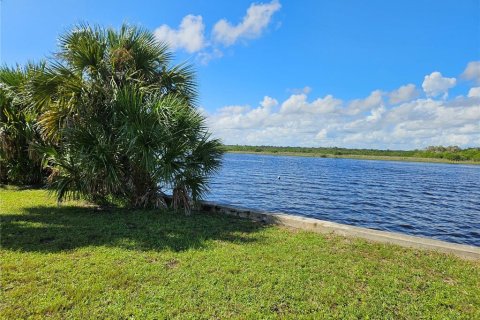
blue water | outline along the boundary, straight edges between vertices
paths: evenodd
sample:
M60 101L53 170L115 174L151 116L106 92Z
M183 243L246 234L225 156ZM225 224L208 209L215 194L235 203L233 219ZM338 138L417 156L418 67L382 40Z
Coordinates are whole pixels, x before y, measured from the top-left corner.
M249 208L302 215L346 224L427 237L458 243L480 246L480 166L384 161L372 161L348 159L316 158L238 154L225 154L222 170L212 179L210 194L206 195L206 200Z

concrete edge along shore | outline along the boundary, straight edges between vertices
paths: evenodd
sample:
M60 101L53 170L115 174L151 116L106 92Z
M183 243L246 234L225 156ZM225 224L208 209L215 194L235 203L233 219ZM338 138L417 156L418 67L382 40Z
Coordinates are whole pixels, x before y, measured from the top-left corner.
M264 223L285 226L325 234L332 233L346 237L353 237L365 239L376 242L393 244L418 249L431 250L454 255L469 260L480 260L480 247L453 243L421 237L392 232L382 231L359 227L312 218L299 216L288 214L254 210L231 206L218 204L213 202L203 201L201 204L201 211L225 214L246 218Z

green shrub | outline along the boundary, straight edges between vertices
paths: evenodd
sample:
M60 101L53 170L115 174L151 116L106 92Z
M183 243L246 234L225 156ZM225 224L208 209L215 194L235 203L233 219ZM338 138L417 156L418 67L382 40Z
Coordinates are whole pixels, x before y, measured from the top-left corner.
M42 67L30 64L23 68L12 68L4 67L0 68L0 183L4 184L25 185L38 185L43 183L47 175L47 171L42 169L41 162L41 155L37 154L33 148L33 144L41 140L40 134L37 124L37 111L29 106L26 96L26 88L29 78Z

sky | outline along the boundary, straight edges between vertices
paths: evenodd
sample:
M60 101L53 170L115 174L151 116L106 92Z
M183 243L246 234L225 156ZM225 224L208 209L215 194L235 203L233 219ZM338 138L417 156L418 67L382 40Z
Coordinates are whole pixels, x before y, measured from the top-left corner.
M81 22L118 28L123 22L144 27L154 32L158 40L169 43L176 56L175 63L187 61L196 68L199 85L199 108L205 115L213 135L228 144L399 149L424 148L431 145L457 145L461 147L480 146L480 0L394 0L390 1L372 0L359 1L347 0L264 0L256 1L179 0L173 1L1 0L0 61L10 66L32 60L36 61L54 54L58 35Z

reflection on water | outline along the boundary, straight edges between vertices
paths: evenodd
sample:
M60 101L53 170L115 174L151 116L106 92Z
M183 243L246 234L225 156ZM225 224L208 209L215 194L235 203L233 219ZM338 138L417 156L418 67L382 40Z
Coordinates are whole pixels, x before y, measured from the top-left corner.
M371 161L348 159L314 158L240 154L226 154L222 170L212 180L210 193L206 196L207 200L250 208L304 215L331 221L377 229L430 237L453 242L480 246L480 166L383 161Z

